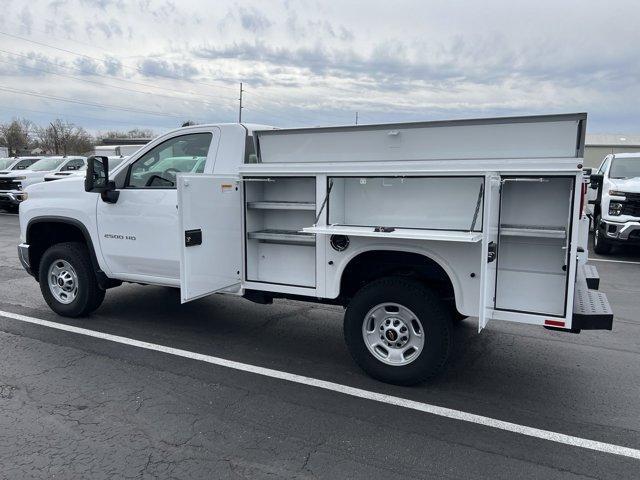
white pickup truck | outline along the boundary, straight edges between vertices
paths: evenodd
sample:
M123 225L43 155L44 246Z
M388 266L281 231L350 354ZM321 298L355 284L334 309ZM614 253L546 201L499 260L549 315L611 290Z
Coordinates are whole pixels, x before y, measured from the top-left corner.
M609 254L615 245L640 245L640 152L636 153L620 153L607 155L598 169L590 175L589 203L593 205L592 209L594 230L594 251L599 254Z
M451 351L453 321L469 316L478 317L479 332L489 321L522 323L573 333L586 329L611 329L613 316L605 295L598 291L598 273L585 262L588 222L584 216L582 163L586 114L561 115L281 130L255 125L229 124L191 126L172 131L151 142L110 173L107 157L90 157L83 189L82 178L32 185L20 210L21 242L17 250L24 268L35 277L49 306L60 315L77 317L99 308L107 289L129 282L180 288L183 303L214 293L237 295L261 304L283 297L345 306L344 337L354 360L375 379L400 384L413 384L441 372Z
M18 170L8 170L0 171L0 206L16 208L26 197L23 190L30 185L43 182L47 174L53 172L74 172L86 167L86 157L76 156L53 156L39 159L30 165L27 169Z

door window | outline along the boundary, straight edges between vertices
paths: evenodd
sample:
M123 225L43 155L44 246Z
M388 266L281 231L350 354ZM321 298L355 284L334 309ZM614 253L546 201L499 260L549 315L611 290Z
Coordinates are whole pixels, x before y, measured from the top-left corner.
M13 167L13 170L23 170L28 168L29 167L39 159L25 159L20 161Z
M212 138L212 133L195 133L172 138L155 147L137 160L131 165L126 186L132 188L176 188L176 174L182 172L203 173L209 148Z
M84 159L73 159L75 160L70 160L62 169L62 171L68 171L79 170L86 165Z

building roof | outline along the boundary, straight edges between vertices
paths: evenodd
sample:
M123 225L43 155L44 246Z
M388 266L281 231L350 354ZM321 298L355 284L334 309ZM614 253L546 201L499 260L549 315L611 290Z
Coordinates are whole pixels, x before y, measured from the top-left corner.
M640 135L636 134L635 135L617 134L591 134L587 133L585 141L585 146L606 146L629 147L640 147Z

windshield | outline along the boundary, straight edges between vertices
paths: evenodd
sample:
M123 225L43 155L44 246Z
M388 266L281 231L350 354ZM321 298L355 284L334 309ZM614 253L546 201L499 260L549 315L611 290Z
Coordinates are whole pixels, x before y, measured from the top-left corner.
M609 171L609 177L613 179L620 179L640 177L640 157L628 157L624 158L614 158Z
M3 170L9 168L10 165L14 162L15 162L15 159L11 158L4 158L0 159L0 170Z
M63 158L49 158L45 159L42 159L34 163L29 169L35 171L49 171L54 170L62 164L66 160Z

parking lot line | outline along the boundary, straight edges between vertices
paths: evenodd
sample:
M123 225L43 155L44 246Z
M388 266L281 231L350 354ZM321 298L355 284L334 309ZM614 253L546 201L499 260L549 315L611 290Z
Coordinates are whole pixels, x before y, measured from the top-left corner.
M564 434L504 421L493 418L380 393L305 376L216 357L125 337L54 322L5 311L0 311L0 317L6 318L126 345L194 360L246 372L331 391L354 397L373 401L452 419L471 423L518 434L567 445L631 458L640 460L640 450Z
M640 264L640 261L632 261L620 260L606 259L592 258L590 257L588 261L591 262L591 261L602 262L614 263L633 264Z

